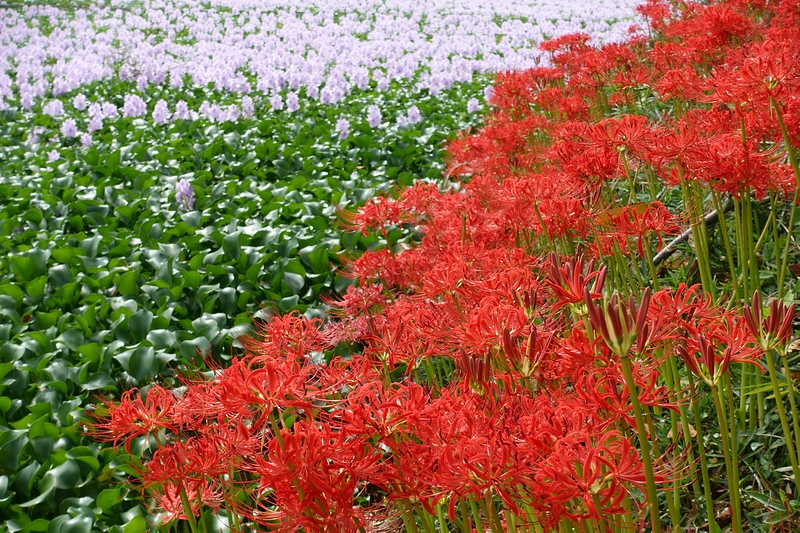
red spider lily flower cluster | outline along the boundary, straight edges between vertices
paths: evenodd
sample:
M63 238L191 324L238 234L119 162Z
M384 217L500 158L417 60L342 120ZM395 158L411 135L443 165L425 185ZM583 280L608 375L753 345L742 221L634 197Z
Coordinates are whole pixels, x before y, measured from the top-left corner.
M676 353L692 373L714 386L734 362L757 364L762 351L787 341L794 309L773 302L765 319L758 299L743 314L715 303L696 286L657 290L641 287L631 297L613 294L625 273L612 274L603 261L618 254L635 263L651 253L693 216L672 214L654 194L647 203L638 201L635 188L701 187L708 192L736 197L793 194L796 188L787 162L785 140L773 117L783 116L791 143L800 139L800 14L797 1L759 2L730 1L712 5L649 0L640 10L661 37L655 45L642 38L595 49L583 35L564 36L541 46L551 57L551 67L498 75L486 126L473 135L464 134L450 144L449 176L465 178L459 187L446 190L420 183L394 196L376 199L356 213L342 215L351 229L386 234L387 227L413 226L421 242L404 250L375 249L347 262L346 270L356 281L340 299L327 302L339 308L326 323L294 315L273 318L228 367L206 375L186 375L180 392L154 386L97 409L96 435L130 449L132 441L145 438L154 450L141 470L142 484L169 520L219 506L269 530L339 532L390 529L418 511L446 516L467 531L476 519L495 529L514 517L549 527L562 521L604 520L639 506L646 481L640 442L634 428L633 394L643 407L676 409L676 400L660 373L665 358ZM677 113L661 118L639 114L635 104L642 92L671 103ZM656 459L655 483L683 483L686 469L665 456ZM631 183L630 205L615 205L613 186ZM333 356L336 346L360 347L347 357ZM190 510L179 506L182 494L191 502Z

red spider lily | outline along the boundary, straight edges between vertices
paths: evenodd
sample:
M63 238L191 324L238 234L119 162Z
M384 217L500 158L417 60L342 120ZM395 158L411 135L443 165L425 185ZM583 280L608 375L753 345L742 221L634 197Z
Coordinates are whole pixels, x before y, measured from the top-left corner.
M746 320L736 320L730 313L726 313L724 321L709 332L697 329L693 336L686 338L686 344L679 344L676 348L676 352L684 361L689 369L710 386L715 386L728 369L730 363L734 362L755 364L763 373L763 368L757 361L760 351L752 347L755 340L744 324Z
M506 328L503 332L503 337L502 341L503 351L511 367L524 378L529 378L536 372L540 364L546 355L551 354L553 349L557 348L558 342L555 332L549 332L543 340L539 340L538 329L534 324L530 326L531 332L527 341L527 347L523 356L520 350L510 331Z
M411 214L406 212L402 203L392 199L380 196L376 196L369 200L355 213L339 211L339 217L342 222L342 227L350 231L357 231L367 236L371 229L378 231L385 237L388 227L411 222L416 218Z
M596 218L598 223L608 227L610 236L626 236L637 237L637 248L640 256L644 256L643 243L652 233L658 238L659 246L663 246L663 235L675 234L680 232L680 226L675 222L675 218L661 202L653 202L649 204L633 204L607 211Z
M754 292L752 300L752 305L743 307L743 313L746 325L757 340L763 350L767 352L778 347L783 347L790 341L793 331L793 324L795 316L795 304L786 305L783 301L773 298L768 303L769 314L763 317L762 299L759 292Z
M648 336L648 330L646 326L647 314L651 299L651 295L649 287L645 289L641 302L641 306L638 306L633 294L627 303L621 300L616 293L599 306L595 305L593 296L587 286L584 291L589 318L593 329L600 334L614 353L621 357L628 357L631 349L635 344L643 349Z
M157 441L165 432L174 432L178 429L171 419L176 402L175 394L159 385L154 385L148 390L144 399L139 388L124 392L119 403L104 401L102 408L95 411L95 420L92 425L91 434L97 440L110 441L116 446L124 440L126 452L131 453L130 448L132 441L139 436L155 436Z
M300 316L296 312L281 316L274 316L265 324L256 323L257 328L262 335L258 337L243 337L239 339L243 347L250 355L254 361L261 360L286 359L304 362L311 352L323 351L325 343L320 329L321 321Z
M596 270L594 269L595 263L593 259L588 261L581 255L562 264L557 255L551 252L549 263L549 268L545 282L556 294L557 300L555 304L556 309L567 305L573 308L584 302L587 290L593 299L600 297L607 272L607 267L603 266ZM594 281L591 291L589 289L589 284Z
M157 490L152 492L156 505L156 510L163 511L158 517L159 524L167 524L175 520L187 520L186 509L181 498L181 488L186 489L181 482L169 481ZM207 483L204 483L192 492L186 491L192 514L196 516L200 515L203 506L213 509L217 509L223 500L222 493Z
M260 477L258 494L271 494L270 498L278 508L282 520L297 525L307 524L316 531L337 531L357 530L357 523L353 520L364 512L353 505L358 489L367 479L378 471L377 463L380 456L374 453L359 439L353 439L327 425L297 421L290 431L282 431L280 439L276 438L270 441L266 455L256 457L255 471ZM249 515L258 523L269 525L276 517L268 513L266 523L261 514L250 511ZM260 502L259 507L266 503Z
M468 383L480 390L484 390L484 387L488 384L491 377L491 351L487 348L483 356L469 355L462 347L459 352L460 354L459 365L461 371Z

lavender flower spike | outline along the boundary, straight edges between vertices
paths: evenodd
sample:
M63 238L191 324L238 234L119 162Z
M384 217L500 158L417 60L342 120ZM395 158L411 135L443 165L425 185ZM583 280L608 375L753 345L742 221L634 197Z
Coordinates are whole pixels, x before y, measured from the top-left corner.
M185 179L181 179L176 186L176 199L181 205L184 210L189 210L194 208L195 200L194 191L189 181Z

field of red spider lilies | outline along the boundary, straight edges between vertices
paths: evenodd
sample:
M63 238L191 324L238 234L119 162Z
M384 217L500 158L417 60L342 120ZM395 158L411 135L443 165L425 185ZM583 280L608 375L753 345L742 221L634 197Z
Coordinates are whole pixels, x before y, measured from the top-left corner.
M273 317L228 366L208 372L185 372L179 390L153 385L145 395L136 390L95 410L94 435L143 451L132 483L152 500L162 524L186 521L193 533L204 531L214 515L236 531L579 532L688 531L797 531L800 420L793 376L797 363L793 346L799 250L796 242L800 133L800 0L732 0L708 3L650 0L639 9L647 20L646 35L596 49L580 34L545 42L550 66L498 75L485 126L450 143L446 179L438 185L423 183L371 201L356 213L343 213L343 223L357 231L380 233L383 244L346 263L355 284L333 302L337 314L324 322L295 314Z

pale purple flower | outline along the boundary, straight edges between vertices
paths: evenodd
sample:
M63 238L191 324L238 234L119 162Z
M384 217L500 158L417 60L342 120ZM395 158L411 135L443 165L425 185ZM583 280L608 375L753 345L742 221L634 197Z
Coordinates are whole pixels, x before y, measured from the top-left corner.
M336 126L335 130L339 133L339 137L343 140L349 136L349 131L350 125L349 121L343 118L337 120Z
M52 100L43 107L42 111L43 113L52 117L58 117L64 114L63 103L59 100Z
M145 115L147 110L145 102L143 101L141 97L135 94L128 94L124 96L123 115L125 117L139 117Z
M494 90L493 86L487 86L484 90L484 100L488 102L491 98L493 94L493 90Z
M59 158L60 160L60 155L58 151L55 149L48 153L48 163L56 162Z
M222 112L220 116L220 120L224 122L235 122L240 116L240 110L238 106L231 104Z
M32 93L28 92L21 92L20 97L20 102L21 106L25 109L30 109L33 105L34 97Z
M421 119L421 114L418 108L413 104L409 109L407 113L408 124L413 124L418 123Z
M31 144L37 144L40 140L40 134L47 130L43 127L34 127L31 131L28 137L28 142Z
M70 118L64 121L61 126L61 133L62 137L69 138L73 138L77 136L78 132L76 122L75 120Z
M169 75L169 87L178 89L183 87L183 76L180 72L176 71L172 71Z
M95 131L99 130L103 128L103 119L102 115L98 114L93 116L88 124L87 129L88 133L91 133Z
M190 118L190 114L189 112L188 105L183 99L177 102L174 114L173 115L173 120L185 120Z
M376 128L380 126L382 119L381 112L378 106L373 104L368 107L368 118L367 116L368 123L371 128Z
M472 113L480 110L480 104L476 98L472 98L468 101L467 106L467 112Z
M118 116L118 108L113 104L109 102L102 103L102 110L103 118L116 119Z
M251 97L246 95L242 97L241 108L241 116L242 116L248 119L252 119L255 113L254 105Z
M286 110L289 112L294 112L298 110L300 106L299 105L299 99L296 93L292 92L289 92L286 99Z
M181 179L177 184L176 189L176 199L181 205L184 210L188 210L193 209L195 202L194 190L193 189L190 182L185 179Z
M409 122L407 116L400 114L397 118L397 125L398 127L402 127L408 124Z
M75 96L72 101L72 104L75 109L79 111L83 111L87 106L87 102L86 98L84 94L80 93Z
M383 77L378 81L377 86L378 91L383 92L385 92L389 87L390 81L387 77Z
M152 113L153 122L156 124L162 125L167 123L169 119L169 113L166 101L160 98L156 104Z
M283 102L281 97L280 94L274 94L270 99L270 104L273 110L275 111L279 111L283 109Z
M90 133L83 133L80 138L80 141L82 146L87 148L93 145L93 141L92 137Z

